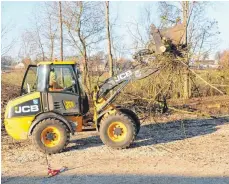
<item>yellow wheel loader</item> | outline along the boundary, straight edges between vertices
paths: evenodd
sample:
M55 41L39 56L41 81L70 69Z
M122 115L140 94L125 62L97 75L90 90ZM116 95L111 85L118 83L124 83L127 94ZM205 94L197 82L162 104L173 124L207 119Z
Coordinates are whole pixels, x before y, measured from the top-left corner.
M93 93L94 113L93 117L88 117L89 105L87 95L82 88L79 71L75 62L71 61L55 61L51 62L41 62L36 65L30 65L25 73L21 88L21 96L8 102L6 109L4 122L7 133L16 140L24 140L31 137L34 144L38 149L49 154L61 152L67 145L70 139L70 134L83 131L83 125L86 125L90 120L100 133L100 137L103 143L113 148L119 149L126 148L133 142L140 129L140 122L137 115L131 110L115 106L112 103L120 92L131 80L143 78L159 70L157 69L152 69L142 72L139 70L127 70L114 77L108 78L101 86L96 86ZM113 94L106 98L107 94L112 90Z
M67 145L70 139L70 134L83 131L83 125L91 124L99 131L102 142L107 145L116 149L120 149L129 147L136 137L140 129L140 122L138 116L132 111L112 104L117 96L130 81L142 79L160 70L161 66L155 68L142 61L143 66L132 68L106 80L100 85L95 87L93 92L94 116L88 118L89 104L87 96L81 84L80 73L75 62L71 61L57 61L49 62L45 61L35 65L30 65L25 73L21 88L21 96L8 102L6 109L4 122L6 130L10 136L17 140L24 140L31 137L34 143L38 149L49 154L61 152ZM152 25L153 41L149 49L144 49L135 54L134 58L141 58L145 55L160 54L169 49L176 55L181 54L177 52L174 43L167 41L166 44L171 43L169 47L163 44L163 40L166 40L166 34L170 33L167 28L162 35L162 30L158 30Z

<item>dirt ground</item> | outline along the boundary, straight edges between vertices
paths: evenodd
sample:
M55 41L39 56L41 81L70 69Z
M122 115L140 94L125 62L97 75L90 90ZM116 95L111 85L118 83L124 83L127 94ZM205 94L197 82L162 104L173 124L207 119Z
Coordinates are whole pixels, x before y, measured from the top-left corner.
M64 166L68 167L68 170L52 178L47 178L47 167L45 155L39 152L28 142L14 142L7 136L2 136L2 183L60 183L93 183L97 184L104 183L151 183L174 184L180 183L184 184L188 183L203 184L203 183L212 184L220 183L225 184L229 184L229 116L220 117L216 119L187 119L192 117L183 117L183 120L171 121L168 120L177 118L177 114L172 117L162 117L155 122L145 123L143 124L135 142L129 149L121 150L114 150L102 144L97 133L95 131L79 133L71 138L71 142L65 152L49 156L48 157L49 162L53 168L60 168Z

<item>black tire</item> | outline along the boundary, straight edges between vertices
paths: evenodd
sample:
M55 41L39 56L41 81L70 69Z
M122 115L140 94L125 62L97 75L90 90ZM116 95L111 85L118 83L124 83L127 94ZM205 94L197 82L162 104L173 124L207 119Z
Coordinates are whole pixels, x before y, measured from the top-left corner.
M122 113L118 113L114 115L110 115L107 117L102 119L100 123L100 137L103 143L108 146L115 149L121 149L128 148L130 145L134 140L136 136L136 125L132 119L128 116ZM124 140L117 142L113 141L109 136L108 134L108 130L109 126L114 122L122 122L122 124L126 126L127 132L124 138Z
M57 119L51 118L47 118L49 119L45 119L38 123L38 124L34 129L32 133L32 140L37 149L44 153L51 154L59 153L60 152L64 149L65 149L69 142L70 138L70 133L68 129L63 122ZM45 146L41 137L42 131L49 126L56 128L59 132L60 134L60 139L57 145L50 147Z
M129 109L123 108L119 108L118 110L123 113L127 115L131 118L132 118L136 125L136 136L139 132L141 127L140 121L137 115L136 114L136 113Z

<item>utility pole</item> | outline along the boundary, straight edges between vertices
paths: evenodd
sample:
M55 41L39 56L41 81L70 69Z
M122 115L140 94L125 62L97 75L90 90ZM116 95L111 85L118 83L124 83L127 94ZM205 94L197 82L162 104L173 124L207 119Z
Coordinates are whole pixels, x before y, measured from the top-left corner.
M187 31L188 26L189 12L189 2L187 1L183 1L182 3L183 19L184 31L183 40L183 44L186 45L186 50L187 48L187 34L188 36ZM190 76L189 78L189 64L188 51L187 49L185 56L186 61L185 61L188 66L187 67L184 74L184 99L188 99L191 95Z
M108 45L108 50L109 66L109 74L111 78L114 75L113 62L112 54L111 49L111 42L110 33L110 29L109 14L109 1L105 1L106 11L106 29L107 33Z
M60 0L59 3L59 18L60 32L60 60L63 61L63 28L62 13L62 5Z

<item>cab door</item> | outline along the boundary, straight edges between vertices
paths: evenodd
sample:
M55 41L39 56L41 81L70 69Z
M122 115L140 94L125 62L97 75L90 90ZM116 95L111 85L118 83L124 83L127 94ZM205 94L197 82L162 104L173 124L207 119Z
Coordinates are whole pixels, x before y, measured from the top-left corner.
M80 101L80 93L75 71L74 72L74 67L71 65L51 65L49 77L48 99L49 106L49 110L57 112L65 116L66 115L79 115L81 114Z
M37 66L35 65L29 65L24 76L21 87L21 92L20 94L21 96L32 92L36 91L37 87Z

